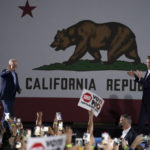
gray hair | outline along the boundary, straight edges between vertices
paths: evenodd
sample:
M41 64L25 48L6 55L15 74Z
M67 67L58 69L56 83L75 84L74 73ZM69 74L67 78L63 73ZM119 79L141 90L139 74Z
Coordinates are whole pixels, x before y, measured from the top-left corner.
M9 59L8 63L11 64L11 62L16 61L18 61L16 59L12 58L10 59Z

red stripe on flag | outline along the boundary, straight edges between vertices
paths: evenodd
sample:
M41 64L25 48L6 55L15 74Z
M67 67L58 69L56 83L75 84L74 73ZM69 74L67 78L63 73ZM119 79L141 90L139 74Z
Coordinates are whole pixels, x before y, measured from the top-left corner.
M43 112L43 121L46 122L51 122L55 119L54 118L56 112L62 112L62 116L64 121L67 122L87 122L88 120L88 114L87 110L84 109L77 106L79 99L80 98L36 98L30 97L32 98L16 98L14 110L16 118L17 117L21 117L23 122L34 122L36 119L36 112L41 111ZM94 122L101 123L117 123L120 117L120 115L126 113L132 116L133 122L133 123L137 123L139 114L141 101L139 100L118 99L104 99L105 101L104 105L100 114L97 118L94 118ZM3 110L1 108L1 115Z

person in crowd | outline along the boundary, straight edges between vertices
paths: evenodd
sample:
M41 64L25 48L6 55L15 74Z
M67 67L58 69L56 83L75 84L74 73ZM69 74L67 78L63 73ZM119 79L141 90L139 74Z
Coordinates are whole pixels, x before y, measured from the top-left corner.
M148 147L148 145L147 146L145 145L145 147L142 147L141 144L143 142L143 135L141 134L140 135L136 136L135 140L132 143L130 147L127 144L126 142L125 139L122 140L122 148L123 148L123 150L144 150L145 148ZM147 144L149 144L147 143Z
M122 114L120 118L119 124L122 129L123 129L122 134L120 138L122 139L126 139L124 140L128 143L126 144L130 146L134 140L136 138L137 134L134 129L133 129L131 125L132 123L132 121L131 116L130 116L126 114Z
M14 117L14 111L13 109L15 100L16 92L21 93L21 89L19 85L18 77L16 72L17 66L17 60L15 59L10 59L8 63L7 69L4 69L0 74L1 80L1 84L0 99L2 103L4 110L3 116L1 121L3 122L5 128L8 128L7 122L5 120L5 116L7 113L7 120L9 117L12 118Z
M144 125L145 125L145 121L148 120L149 122L149 131L150 129L150 56L148 56L146 60L147 69L146 73L144 77L142 77L142 72L138 70L136 72L132 71L127 72L128 75L135 78L135 81L139 83L143 86L143 93L141 107L139 118L138 127L138 133L143 133Z
M30 140L30 137L35 137L36 136L41 137L39 138L45 137L45 132L47 137L55 137L64 134L66 135L66 144L64 149L69 150L91 150L95 149L94 146L94 137L93 133L94 127L93 116L93 112L89 110L89 119L86 134L88 138L84 141L84 145L75 145L77 144L73 142L72 136L73 138L73 131L71 127L65 127L61 128L61 132L60 133L59 125L59 121L56 115L53 123L53 127L49 126L49 130L45 131L43 130L44 125L42 119L43 113L41 112L37 112L37 116L34 131L30 130L30 135L28 132L29 129L25 129L20 121L19 122L14 119L9 118L7 122L8 122L11 128L10 127L10 132L11 134L9 138L5 138L5 128L4 128L2 123L1 122L0 129L0 137L2 137L2 142L0 146L0 149L4 150L7 149L12 150L17 149L22 150L26 150L27 139L28 140ZM122 127L123 131L122 137L124 137L121 143L120 143L123 150L142 150L148 148L150 144L148 141L142 149L141 143L144 141L143 134L139 135L133 140L132 136L134 132L132 132L131 122L131 118L130 117L126 115L122 115L120 118L120 123ZM99 150L119 150L119 146L118 145L110 136L104 143L101 143L102 148L96 148ZM125 132L124 132L126 129L130 129L128 130L130 131L126 132L126 136L124 138ZM131 144L129 145L130 142L128 141L132 141ZM146 138L150 139L150 136ZM85 140L84 137L83 140ZM35 134L34 136L32 135ZM126 140L129 139L131 140Z

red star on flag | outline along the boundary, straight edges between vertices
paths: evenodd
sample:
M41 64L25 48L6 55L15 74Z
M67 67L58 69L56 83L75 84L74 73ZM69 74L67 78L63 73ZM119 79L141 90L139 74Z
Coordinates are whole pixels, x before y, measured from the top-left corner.
M19 8L23 10L22 16L20 17L25 17L23 16L28 15L32 17L33 17L32 12L32 10L36 8L35 6L30 6L28 2L28 0L27 0L25 6L19 6Z

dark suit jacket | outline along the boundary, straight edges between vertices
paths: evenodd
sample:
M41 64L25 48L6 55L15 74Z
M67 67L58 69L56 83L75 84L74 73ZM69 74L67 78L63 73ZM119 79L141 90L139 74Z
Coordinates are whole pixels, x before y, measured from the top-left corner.
M130 146L133 142L137 135L137 134L133 128L131 126L131 128L125 137L125 140L128 141L128 145Z
M137 134L133 128L131 126L131 128L128 132L126 136L124 138L127 142L128 140L128 144L130 147L136 137L137 135ZM124 150L122 147L122 145L119 145L119 150Z
M18 77L16 73L15 72L16 78L16 86L14 83L14 78L11 72L10 71L6 72L6 69L4 70L0 73L1 80L1 84L0 99L3 100L14 100L16 95L16 91L19 91L20 87L18 81Z
M142 100L144 104L146 104L150 105L150 73L147 78L146 78L148 71L147 71L144 78L141 78L140 82L138 78L139 77L135 77L135 81L139 82L143 87L143 95Z

